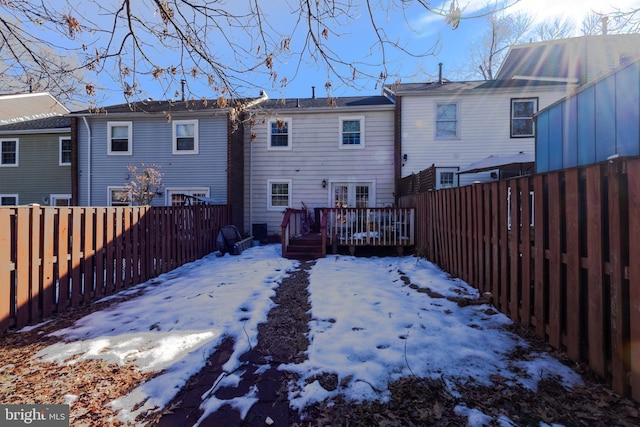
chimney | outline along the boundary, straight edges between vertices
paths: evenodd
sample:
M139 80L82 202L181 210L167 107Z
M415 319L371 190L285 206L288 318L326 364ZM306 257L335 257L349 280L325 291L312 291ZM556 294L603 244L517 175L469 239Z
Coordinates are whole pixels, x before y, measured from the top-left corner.
M439 73L438 82L439 84L443 84L443 80L442 71L443 63L441 62L437 65L439 65Z
M183 79L181 81L181 93L182 97L181 100L184 101L185 101L185 87L186 81L187 80Z
M315 93L315 86L310 87L312 88L312 99L315 99L316 98Z
M602 31L603 35L607 35L608 31L608 18L607 16L603 16L602 19Z

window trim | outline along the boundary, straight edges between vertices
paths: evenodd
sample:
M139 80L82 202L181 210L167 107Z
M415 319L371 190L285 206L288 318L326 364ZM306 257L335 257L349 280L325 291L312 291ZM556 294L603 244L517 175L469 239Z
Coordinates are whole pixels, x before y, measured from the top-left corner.
M510 98L510 138L535 138L536 131L535 126L535 122L533 116L538 112L539 104L539 97L520 97L516 98ZM531 120L532 131L532 134L520 135L521 134L514 135L514 126L513 126L515 118L514 115L514 102L534 102L533 115L528 119ZM524 117L518 117L518 119L527 119Z
M327 201L328 206L335 207L335 186L348 186L348 198L347 203L351 205L352 204L351 208L355 207L356 201L356 195L355 191L357 186L365 186L369 187L368 203L370 208L377 206L377 184L376 180L364 180L356 178L340 179L330 179L327 188L329 189ZM354 195L351 195L352 191Z
M69 201L69 205L67 206L71 206L71 202L72 196L71 194L50 194L49 199L49 205L52 206L58 206L54 204L54 201L58 199L68 199Z
M18 167L19 165L19 138L4 138L0 139L0 167ZM13 142L14 140L16 144L15 153L15 163L3 163L2 160L2 143L7 142Z
M172 120L172 154L177 155L190 155L199 153L199 132L198 119L193 119L189 120ZM194 141L193 150L179 150L177 142L177 125L193 125L194 129Z
M267 149L270 151L285 151L292 150L292 117L272 117L267 122ZM279 120L285 122L287 125L287 146L272 146L272 134L271 130L272 128L272 124Z
M71 145L71 137L69 136L60 136L59 139L59 166L70 166L72 162L71 157L72 150ZM70 144L69 151L69 162L63 162L63 141L65 141L68 140Z
M107 155L112 156L129 156L133 154L132 145L133 145L132 136L132 121L108 121L107 124ZM128 151L112 151L112 128L121 126L126 126L128 130Z
M112 191L117 190L115 191L119 190L123 191L126 190L124 186L107 186L107 198L108 206L122 207L123 206L132 206L132 199L131 194L129 194L129 201L127 205L113 205L112 192ZM120 202L123 203L125 202Z
M267 211L281 211L292 206L292 179L268 179L267 182ZM272 184L288 184L288 197L287 206L272 206Z
M339 116L339 132L338 147L341 149L365 149L365 116L361 115L362 116ZM360 144L343 144L343 123L346 121L360 121Z
M180 194L193 195L193 193L205 193L205 197L210 198L210 187L166 187L164 193L165 191L165 198L164 200L165 206L172 206L172 202L171 197L174 193Z
M2 193L1 195L0 193L0 206L18 206L19 204L19 194L6 193ZM14 197L15 199L15 204L13 205L3 205L2 202L2 198L4 197Z
M436 167L436 189L442 189L460 187L459 180L459 176L457 172L459 171L459 167ZM442 177L442 173L453 173L453 181L451 186L443 186L441 181Z
M460 118L460 103L457 101L436 101L434 108L434 139L439 140L454 140L461 139ZM455 136L438 136L438 122L445 122L445 120L438 120L438 105L456 105L455 132ZM450 122L454 120L446 120L446 122Z

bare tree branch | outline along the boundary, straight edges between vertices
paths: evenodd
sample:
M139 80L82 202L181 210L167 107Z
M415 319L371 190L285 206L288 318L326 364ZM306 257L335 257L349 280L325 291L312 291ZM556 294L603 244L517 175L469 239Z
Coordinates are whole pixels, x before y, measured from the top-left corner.
M405 12L441 15L454 29L470 17L456 0L446 0L442 7L434 8L428 0L409 1L405 0L290 0L275 7L256 0L226 2L221 0L44 0L0 0L0 65L4 74L20 82L56 89L55 96L98 104L114 90L120 91L127 101L146 98L152 93L167 97L177 96L184 81L188 96L196 99L211 95L230 98L246 96L269 81L272 87L284 88L311 66L326 73L326 88L329 95L336 86L362 87L373 82L380 84L389 79L401 79L400 59L428 57L436 51L440 39L436 37L416 50L410 47L411 38L390 33L386 22L402 20L410 27ZM344 44L357 37L371 39L369 49L345 53ZM350 28L367 23L368 34L349 34ZM507 7L520 0L508 0Z

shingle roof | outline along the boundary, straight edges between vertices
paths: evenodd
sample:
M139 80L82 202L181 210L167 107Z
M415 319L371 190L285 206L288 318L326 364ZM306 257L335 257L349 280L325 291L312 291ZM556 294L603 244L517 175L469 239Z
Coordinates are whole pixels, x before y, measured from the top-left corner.
M472 93L479 90L488 89L517 88L534 88L564 86L568 83L563 82L547 81L538 81L513 79L511 80L492 80L453 82L446 81L442 83L437 82L421 83L410 83L387 86L391 91L399 95L415 94L441 96L462 93Z
M617 56L637 56L640 52L638 48L640 41L640 34L610 34L586 36L532 43L511 46L507 55L496 75L496 79L510 79L516 76L527 76L537 78L578 79L583 84L594 77L587 75L595 70L603 70L607 72L620 65L620 60Z
M4 132L15 131L17 132L26 131L60 129L70 128L71 119L66 116L56 116L54 117L50 117L26 121L20 121L4 125L0 125L0 132Z
M320 98L294 98L270 99L258 105L258 108L271 109L281 109L330 108L351 107L374 106L392 106L394 102L384 96L354 96L350 97Z
M222 108L216 100L156 101L151 100L127 104L122 104L103 107L96 110L85 110L72 112L71 115L109 114L130 114L134 113L155 114L162 114L182 112L225 112L227 108L258 100L256 99L229 100ZM323 108L377 106L393 105L392 101L383 96L353 96L351 97L321 98L294 98L268 99L257 103L251 108L260 109L278 109Z
M150 113L189 112L226 111L219 106L217 100L180 100L176 101L172 100L150 100L106 106L95 109L90 109L71 112L71 115L82 115L110 113L114 114L123 113Z
M54 116L58 116L70 112L52 96L49 93L43 92L37 93L26 93L20 94L0 95L0 125Z
M577 77L581 75L583 65L580 59L583 56L577 55L576 61L572 64L567 60L569 49L577 49L577 46L570 46L564 44L541 44L534 46L513 47L499 72L497 77L503 79L509 79L516 75L538 77L566 78Z

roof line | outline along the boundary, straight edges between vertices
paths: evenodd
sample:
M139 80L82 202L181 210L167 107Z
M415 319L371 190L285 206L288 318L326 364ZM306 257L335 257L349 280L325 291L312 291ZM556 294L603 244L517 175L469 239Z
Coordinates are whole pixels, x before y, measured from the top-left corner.
M515 75L511 78L514 80L530 80L541 81L552 82L573 83L578 83L578 78L551 77L543 77L531 76L519 75Z

